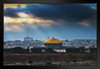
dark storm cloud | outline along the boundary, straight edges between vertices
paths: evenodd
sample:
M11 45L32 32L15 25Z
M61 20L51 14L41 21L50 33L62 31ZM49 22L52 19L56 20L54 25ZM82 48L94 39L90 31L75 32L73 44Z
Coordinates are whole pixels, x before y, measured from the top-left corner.
M56 5L58 4L54 5L43 5L37 6L39 5L36 6L32 5L28 5L27 7L31 14L35 15L35 16L47 19L60 20L58 19L68 21L70 22L71 21L79 21L90 18L94 15L96 14L96 10L91 8L90 6L82 5L78 4L72 5L74 4L70 4L66 5L67 4L63 5L64 4Z
M57 21L58 20L63 20L69 22L76 22L91 18L93 15L96 15L96 9L92 9L91 6L80 4L41 4L43 5L39 4L41 5L28 5L24 8L20 9L16 8L18 9L10 8L8 8L4 10L4 15L7 16L14 17L18 17L17 14L19 12L26 12L33 15L33 16L38 17L45 19L49 19Z
M4 11L4 16L14 17L18 17L17 13L19 12L17 9L13 8L6 8Z

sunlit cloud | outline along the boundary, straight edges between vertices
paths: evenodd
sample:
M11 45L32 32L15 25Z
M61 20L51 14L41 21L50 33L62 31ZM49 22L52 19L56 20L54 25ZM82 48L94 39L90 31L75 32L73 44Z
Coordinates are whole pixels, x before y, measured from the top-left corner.
M92 6L92 7L90 8L95 9L97 8Z
M91 20L85 20L81 22L78 24L85 26L90 26L91 22Z
M82 4L88 6L93 9L97 9L97 4Z
M84 20L78 23L79 24L85 26L89 26L93 23L96 23L96 15L95 15L93 16L92 17L92 18Z
M23 12L20 12L16 14L20 17L16 18L5 16L4 17L4 23L5 25L4 30L9 31L24 31L26 27L30 27L35 28L33 27L39 25L42 26L46 27L44 26L49 26L54 23L56 23L52 20L44 19L42 19L38 17L32 16L34 15L27 14Z
M32 5L30 4L4 4L4 9L7 8L18 8L19 7L24 8L28 5ZM34 4L36 3L32 4L33 5L40 5L38 4Z
M23 17L29 17L29 15L25 13L21 12L20 13L19 11L18 16Z
M35 17L31 17L23 13L19 13L24 15L18 15L21 17L17 18L14 18L6 16L4 16L4 23L50 23L55 22L51 20L47 20Z
M24 30L21 24L20 25L18 24L8 24L4 25L4 30L7 31L14 31L12 32L17 31L24 31Z
M4 4L4 9L7 8L17 8L18 6L23 7L24 7L28 4Z

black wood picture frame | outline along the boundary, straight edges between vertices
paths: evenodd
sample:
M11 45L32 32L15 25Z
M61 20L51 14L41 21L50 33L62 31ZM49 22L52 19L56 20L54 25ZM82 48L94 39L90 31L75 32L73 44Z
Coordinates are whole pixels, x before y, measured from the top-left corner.
M0 3L0 56L1 54L0 59L0 64L1 62L0 67L0 68L9 69L7 68L12 69L45 69L43 68L50 69L99 69L100 67L100 29L99 31L100 27L100 23L98 22L100 22L99 18L100 14L99 16L100 13L99 8L99 0L1 0ZM3 4L7 4L5 3L11 3L9 4L14 3L22 3L20 4L25 3L36 3L47 4L45 3L49 4L53 4L51 3L55 4L58 3L56 4L61 3L67 3L65 4L70 3L97 3L97 15L98 13L97 18L97 62L98 62L96 66L3 66L3 47L4 33L3 34L4 31L3 26L4 28L3 19Z

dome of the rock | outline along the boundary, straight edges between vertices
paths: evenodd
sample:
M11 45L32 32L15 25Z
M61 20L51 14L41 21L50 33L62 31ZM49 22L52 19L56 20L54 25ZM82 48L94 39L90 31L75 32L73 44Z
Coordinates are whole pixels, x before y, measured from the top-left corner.
M45 44L46 48L61 48L62 44L62 41L58 39L54 38L49 38L51 39L48 39L44 41L44 46Z
M62 41L58 39L54 38L50 38L52 39L48 39L43 42L45 43L62 43Z

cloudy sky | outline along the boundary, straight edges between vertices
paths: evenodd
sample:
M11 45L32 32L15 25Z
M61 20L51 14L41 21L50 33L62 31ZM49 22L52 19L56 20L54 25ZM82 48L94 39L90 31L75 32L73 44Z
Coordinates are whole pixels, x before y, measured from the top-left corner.
M96 39L97 32L96 23L97 9L96 4L4 4L4 40L23 40L24 37L29 36L35 39L44 40L45 40L49 37L50 38L54 37L62 40L66 39L70 40L75 39Z

